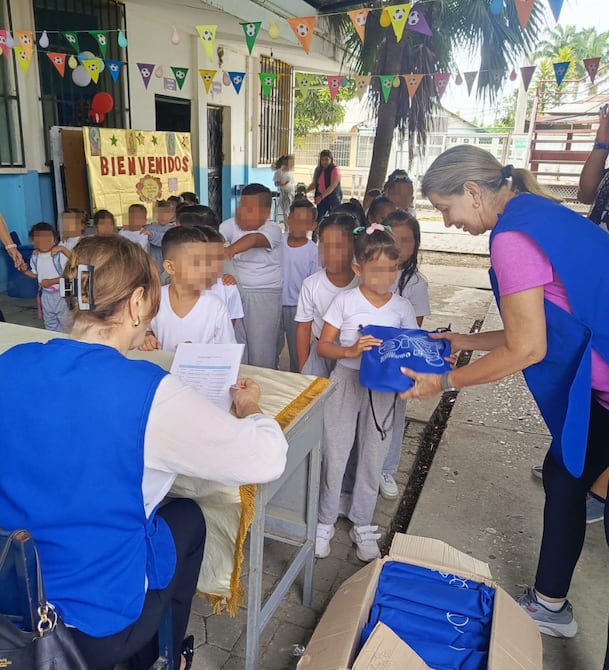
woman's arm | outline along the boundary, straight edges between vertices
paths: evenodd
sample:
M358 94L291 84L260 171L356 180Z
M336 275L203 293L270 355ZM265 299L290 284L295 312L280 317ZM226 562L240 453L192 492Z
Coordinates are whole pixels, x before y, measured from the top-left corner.
M492 382L524 369L542 360L546 354L547 343L543 285L501 297L501 315L505 326L504 330L478 334L490 336L488 342L495 338L498 343L489 353L470 364L452 371L449 376L449 383L457 388ZM407 375L416 381L414 387L401 396L405 399L412 398L427 399L442 392L441 375L414 373L409 370Z
M25 267L25 263L21 254L18 250L10 235L6 222L0 213L0 241L4 246L9 256L12 260L16 269L22 269Z
M577 197L580 202L587 204L591 204L594 202L599 184L604 174L606 162L609 155L609 149L594 148L589 155L580 175L579 186ZM601 110L596 138L596 142L609 145L609 115L604 115Z

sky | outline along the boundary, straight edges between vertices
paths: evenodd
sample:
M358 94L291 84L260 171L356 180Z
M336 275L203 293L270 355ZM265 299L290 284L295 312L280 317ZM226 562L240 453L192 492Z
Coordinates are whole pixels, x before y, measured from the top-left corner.
M564 0L564 2L558 23L564 26L573 25L580 29L595 27L599 33L609 30L609 12L598 10L602 0ZM451 111L459 113L463 118L470 120L484 118L484 123L491 123L493 115L490 110L485 110L481 115L481 102L476 99L473 89L471 97L467 95L467 89L465 83L458 87L453 82L447 90L443 99L444 106ZM461 71L472 71L479 69L479 61L464 55L457 58ZM556 25L554 18L548 8L548 26L552 28ZM505 87L506 94L512 92L518 83L513 84L509 82ZM536 0L543 3L548 7L547 0Z

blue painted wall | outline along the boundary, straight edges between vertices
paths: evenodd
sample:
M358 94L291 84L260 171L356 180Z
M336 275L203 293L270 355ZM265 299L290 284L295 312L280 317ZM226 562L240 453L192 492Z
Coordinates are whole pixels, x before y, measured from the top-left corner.
M29 244L28 231L36 222L45 221L56 225L53 194L50 174L43 174L33 171L16 174L0 174L0 210L10 230L18 233L22 244ZM0 258L0 291L5 291L7 271L5 253Z

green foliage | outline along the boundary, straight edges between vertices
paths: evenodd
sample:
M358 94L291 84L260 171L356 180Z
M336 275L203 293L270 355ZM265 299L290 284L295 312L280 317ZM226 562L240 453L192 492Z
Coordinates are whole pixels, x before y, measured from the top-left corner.
M306 135L315 130L335 127L345 119L345 107L342 103L353 98L356 94L354 81L350 80L347 86L340 88L334 102L332 102L326 78L321 77L311 77L312 86L305 88L296 88L294 94L294 134L297 147Z

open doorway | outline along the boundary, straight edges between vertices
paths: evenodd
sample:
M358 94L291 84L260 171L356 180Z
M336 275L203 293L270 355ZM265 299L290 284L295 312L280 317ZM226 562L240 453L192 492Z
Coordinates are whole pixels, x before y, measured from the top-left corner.
M214 106L207 105L207 124L208 136L207 140L208 174L208 199L209 205L221 220L223 219L222 204L222 171L224 155L223 154L223 108Z
M191 128L191 101L186 99L159 95L155 95L156 130L161 131L190 132Z

